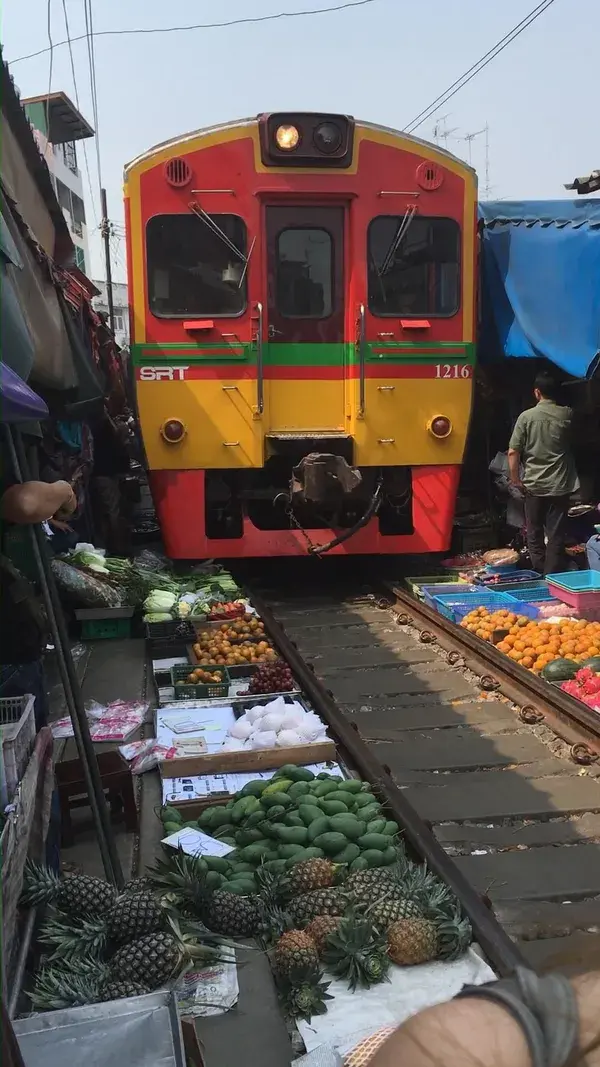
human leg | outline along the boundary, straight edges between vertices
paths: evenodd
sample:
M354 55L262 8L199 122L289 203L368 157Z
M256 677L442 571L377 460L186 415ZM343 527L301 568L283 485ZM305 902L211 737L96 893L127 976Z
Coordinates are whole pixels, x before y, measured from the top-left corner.
M544 574L546 553L545 540L545 526L547 502L548 498L534 496L528 494L525 499L526 531L528 549L532 568L542 574Z
M565 546L566 528L569 505L569 497L558 497L554 498L547 498L548 503L545 524L547 538L545 574L561 573L565 568Z

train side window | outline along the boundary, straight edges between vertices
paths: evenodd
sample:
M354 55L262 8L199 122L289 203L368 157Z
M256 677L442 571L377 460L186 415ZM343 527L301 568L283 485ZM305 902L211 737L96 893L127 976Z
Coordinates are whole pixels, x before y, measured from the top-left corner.
M320 319L327 318L332 314L334 297L333 276L334 267L333 240L329 232L321 228L285 228L278 234L276 252L276 292L277 310L283 317Z
M199 317L236 317L244 312L247 300L247 273L246 266L247 230L243 220L234 214L216 214L204 217L190 213L157 215L148 220L146 231L147 273L150 311L156 316L166 318Z
M460 308L460 227L454 219L413 215L375 217L370 224L367 237L368 269L368 299L370 311L377 316L404 316L452 317Z

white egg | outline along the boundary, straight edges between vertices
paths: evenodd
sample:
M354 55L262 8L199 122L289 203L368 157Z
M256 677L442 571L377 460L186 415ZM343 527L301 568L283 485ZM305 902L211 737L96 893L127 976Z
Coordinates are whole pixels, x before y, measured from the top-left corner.
M281 747L292 747L300 745L303 743L300 735L296 730L290 729L282 729L277 736L277 745Z

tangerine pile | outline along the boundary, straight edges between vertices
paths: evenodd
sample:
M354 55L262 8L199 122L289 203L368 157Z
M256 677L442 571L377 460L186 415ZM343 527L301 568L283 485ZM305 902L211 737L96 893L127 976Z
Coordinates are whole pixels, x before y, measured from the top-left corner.
M600 655L600 622L589 622L585 620L569 619L556 623L535 621L504 609L490 613L486 608L479 608L469 613L461 622L461 626L482 639L491 642L498 631L504 631L504 636L495 646L510 658L536 673L540 673L546 665L559 658L582 662L594 656Z

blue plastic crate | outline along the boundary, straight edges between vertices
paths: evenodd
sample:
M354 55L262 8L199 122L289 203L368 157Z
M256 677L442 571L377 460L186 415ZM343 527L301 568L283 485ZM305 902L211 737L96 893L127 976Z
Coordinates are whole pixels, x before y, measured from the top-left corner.
M547 581L559 587L571 592L584 593L600 593L600 571L586 570L588 571L576 571L553 574L547 576Z
M456 583L439 583L431 585L425 585L421 587L421 593L426 604L431 608L435 610L434 598L438 595L454 595L461 598L464 594L478 592L478 587L472 583Z
M514 600L526 603L534 603L553 600L555 597L544 580L538 582L524 583L520 586L502 590L505 594L510 596Z
M469 594L441 594L433 597L433 606L441 615L453 622L458 622L466 615L477 608L483 607L490 611L499 610L503 608L516 611L516 602L510 597L502 593L479 590ZM530 614L527 610L520 611L521 606L519 606L520 614ZM532 618L537 617L537 611L533 611Z
M519 570L499 576L496 582L483 581L484 576L477 577L473 580L478 584L482 585L491 590L497 590L503 592L508 591L512 588L521 586L523 583L538 581L542 579L542 575L532 570Z

